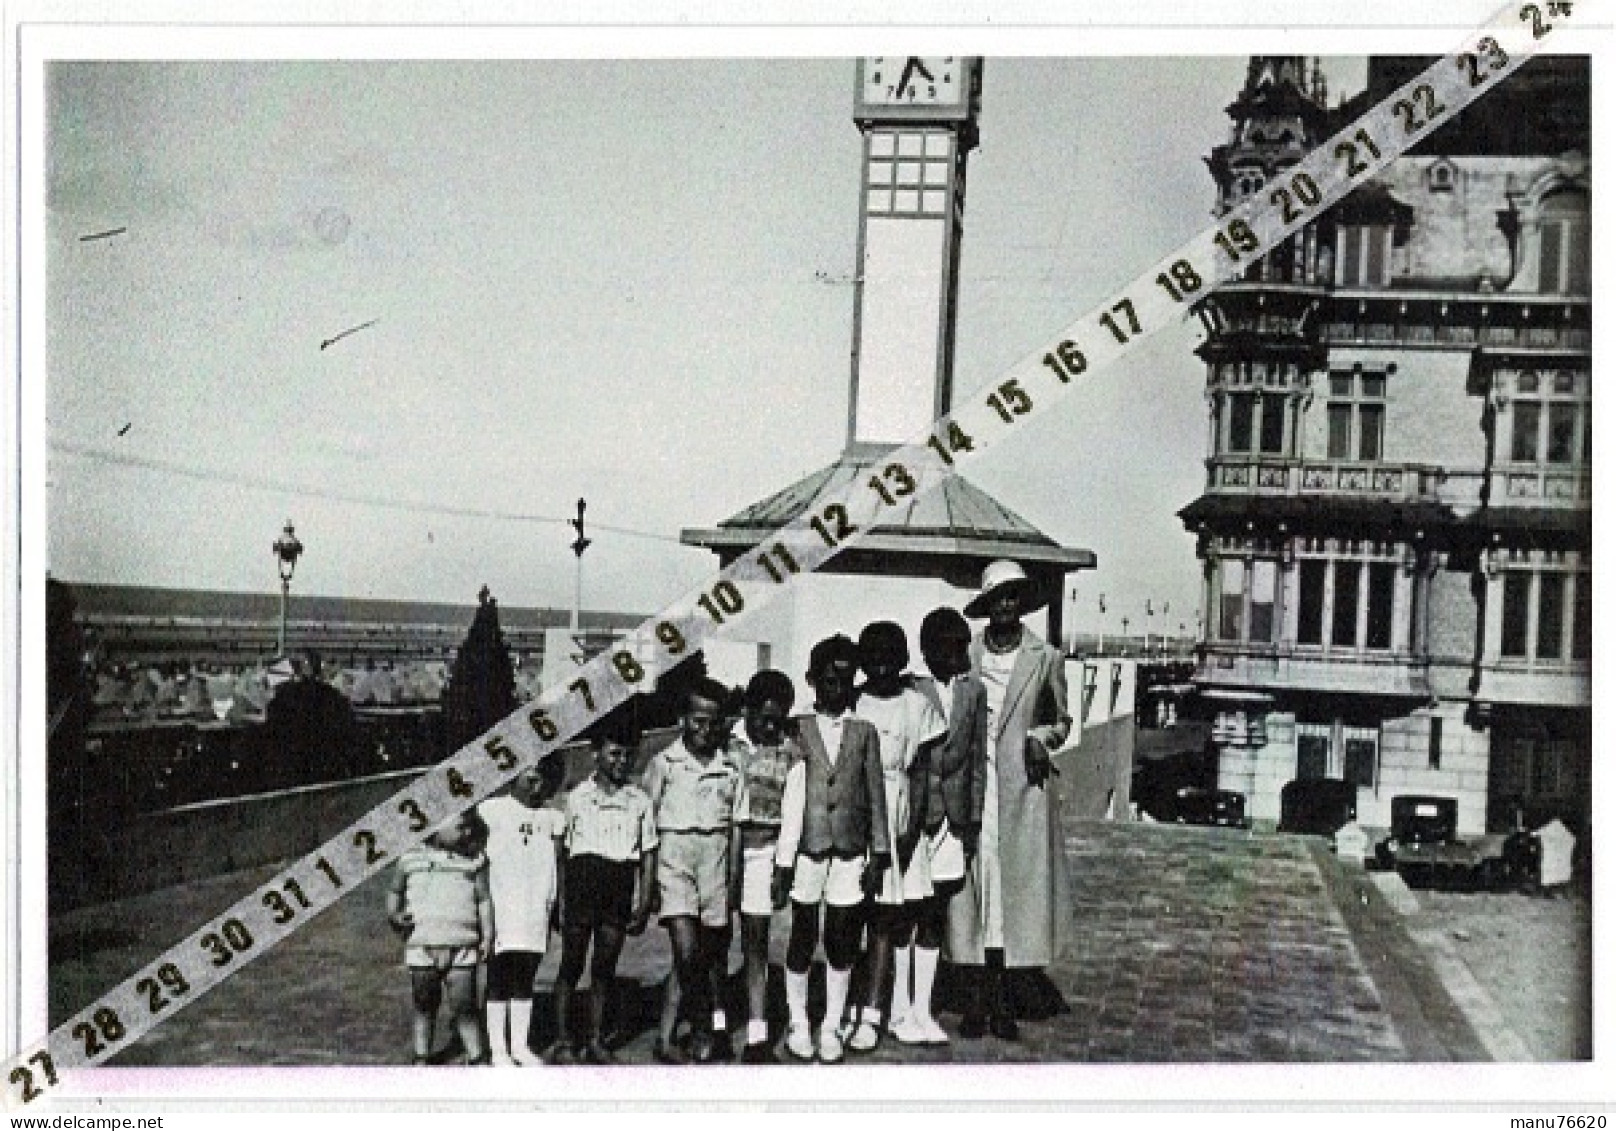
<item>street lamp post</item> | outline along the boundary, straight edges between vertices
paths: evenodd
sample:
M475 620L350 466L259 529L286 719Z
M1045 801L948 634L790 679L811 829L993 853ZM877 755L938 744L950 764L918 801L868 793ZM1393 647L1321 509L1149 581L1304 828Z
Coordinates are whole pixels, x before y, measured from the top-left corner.
M290 585L297 561L304 548L295 535L292 521L288 518L281 536L273 543L272 550L276 557L281 586L281 593L277 656L284 656L286 652L287 618Z
M570 620L570 632L576 642L580 631L581 619L582 561L583 552L590 546L592 541L585 536L584 528L585 500L581 498L577 502L577 517L567 521L577 530L577 536L571 544L571 548L575 555L575 588Z

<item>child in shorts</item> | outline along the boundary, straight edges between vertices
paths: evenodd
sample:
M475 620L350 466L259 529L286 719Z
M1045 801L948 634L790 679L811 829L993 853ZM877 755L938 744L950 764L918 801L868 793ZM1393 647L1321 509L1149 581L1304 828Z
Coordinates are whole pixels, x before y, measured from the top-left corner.
M552 755L525 769L512 783L508 793L485 801L477 810L489 830L485 852L489 861L489 883L494 911L493 953L488 963L485 1014L493 1066L534 1065L542 1063L529 1046L535 976L543 957L556 908L558 839L564 834L563 812L546 804L559 793L566 772L564 758Z
M740 817L742 863L739 901L748 1011L746 1042L742 1056L743 1063L769 1063L775 1061L769 1046L765 1007L768 964L769 929L773 912L786 906L785 884L774 884L774 864L781 826L781 807L786 777L791 764L801 758L800 750L787 729L795 694L790 678L780 671L769 669L756 673L746 687L743 710L744 730L731 743L742 759L746 775L747 810Z
M487 829L474 811L458 815L430 836L425 843L405 851L398 860L386 898L387 921L406 941L405 961L411 973L413 1006L412 1043L414 1064L427 1064L431 1056L438 1010L446 988L450 1012L469 1064L485 1060L476 999L477 967L490 953L493 935L493 914L488 879L488 861L480 849Z
M891 855L898 865L887 873L870 909L864 1002L846 1045L854 1051L867 1052L877 1047L882 1031L883 1005L891 983L891 1031L896 1035L912 1032L910 982L914 921L920 902L933 896L929 854L920 842L922 805L926 766L931 746L947 732L943 714L905 672L910 658L905 631L893 621L876 621L865 627L858 642L859 663L866 677L858 696L856 714L871 723L879 737Z
M920 627L920 649L932 678L917 681L918 688L930 698L947 722L947 733L924 761L924 786L915 798L923 832L922 844L929 856L933 893L915 908L913 963L914 984L910 1024L893 1032L904 1043L943 1044L950 1039L931 1013L931 999L949 905L963 890L967 865L975 855L986 790L987 764L987 696L982 680L972 673L969 652L972 636L969 624L960 611L942 606L927 615Z
M793 911L785 974L789 1021L786 1048L797 1059L836 1063L844 1057L844 1046L836 1030L848 997L852 968L858 957L862 903L879 888L892 859L879 739L873 725L851 713L859 654L856 644L840 633L814 644L806 679L815 692L814 712L795 719L802 757L789 768L782 804L782 825L776 853L776 883L789 883ZM825 906L823 938L827 960L826 1009L817 1037L811 1029L807 1008L809 973L814 952L820 940L820 906Z
M726 963L731 915L730 894L740 863L738 814L746 811L745 774L725 748L727 687L708 677L699 677L687 692L679 739L652 757L643 782L655 808L659 844L657 880L660 917L672 944L675 974L691 1023L691 1060L711 1063L720 1053L714 1037L714 974ZM674 1055L671 1049L660 1049L665 1057Z
M659 842L651 800L630 778L639 736L622 715L599 722L589 737L595 760L595 773L569 793L565 808L560 896L563 950L555 985L557 1040L545 1056L546 1063L613 1063L616 1057L602 1042L607 997L626 935L642 933L657 899L654 883ZM580 1043L573 1038L572 998L593 942L587 1037Z

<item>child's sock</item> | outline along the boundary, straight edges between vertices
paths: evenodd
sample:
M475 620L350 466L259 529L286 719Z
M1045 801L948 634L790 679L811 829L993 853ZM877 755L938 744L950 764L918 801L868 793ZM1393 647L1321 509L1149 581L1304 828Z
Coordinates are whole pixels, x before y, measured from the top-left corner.
M760 1019L753 1019L748 1021L746 1041L748 1045L760 1045L768 1042L768 1024L766 1020Z
M826 973L826 996L825 1025L833 1030L839 1025L847 1000L851 976L851 968L840 970L827 966Z
M914 950L914 984L913 1007L916 1016L927 1018L932 1016L931 999L939 962L940 948L927 948L916 946Z
M809 975L808 971L797 972L787 968L785 975L785 984L789 1018L792 1025L808 1024L807 1006Z
M512 1057L520 1062L532 1059L532 1051L528 1043L531 1026L533 1003L532 998L517 998L511 1000L509 1011L509 1049Z
M510 1044L507 1038L507 1025L511 1014L510 1002L503 1000L489 1000L485 1006L486 1025L492 1057L496 1063L510 1059Z
M891 1002L891 1015L894 1021L910 1014L913 1010L910 991L911 949L908 945L896 948L894 955L894 978Z
M715 1008L712 1012L712 1028L715 1033L722 1033L727 1031L727 1018L726 1011L721 1008Z

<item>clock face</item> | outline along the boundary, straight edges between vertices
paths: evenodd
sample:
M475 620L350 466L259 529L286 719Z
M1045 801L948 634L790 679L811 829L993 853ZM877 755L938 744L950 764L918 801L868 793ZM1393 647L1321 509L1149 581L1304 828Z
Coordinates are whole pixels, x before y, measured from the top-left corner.
M868 106L956 107L965 105L967 94L963 59L959 57L870 57L863 61L861 89L862 101Z

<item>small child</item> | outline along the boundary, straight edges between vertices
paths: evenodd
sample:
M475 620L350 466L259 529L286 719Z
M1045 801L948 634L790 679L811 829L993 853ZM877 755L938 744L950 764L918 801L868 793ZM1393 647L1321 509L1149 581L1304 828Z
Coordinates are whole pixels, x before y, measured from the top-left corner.
M769 930L773 912L787 904L784 887L776 894L773 880L775 856L781 829L781 810L785 781L791 764L801 759L800 748L786 730L795 696L790 678L780 671L769 669L756 673L747 685L743 707L744 735L733 739L745 766L748 808L741 816L742 874L739 900L748 1010L748 1023L743 1063L771 1063L775 1059L769 1048L765 1006L768 965Z
M528 1045L535 976L544 955L556 908L558 839L565 833L562 812L545 804L558 794L566 774L564 758L552 755L525 769L513 782L509 794L486 800L477 810L490 831L485 852L489 861L489 883L494 909L493 954L488 963L486 1021L494 1066L541 1064Z
M411 972L413 1005L412 1038L414 1064L427 1064L432 1051L437 1013L446 986L451 1015L469 1064L483 1063L484 1055L476 999L477 965L489 957L493 935L493 913L488 880L488 862L481 849L487 826L470 810L457 816L431 835L424 844L405 851L398 860L385 902L389 923L406 941L405 961Z
M969 651L972 635L969 624L958 610L942 606L927 615L920 628L920 649L933 679L918 681L919 689L931 699L947 722L947 733L924 761L924 786L916 800L924 833L923 850L928 852L934 893L917 907L913 960L914 985L911 1023L894 1033L904 1043L943 1044L949 1037L931 1014L931 997L950 903L961 896L969 861L975 856L986 791L987 763L987 698L982 680L971 672Z
M793 912L785 975L789 1020L786 1050L799 1059L835 1063L844 1057L843 1043L836 1031L847 1000L852 968L858 957L862 903L879 889L892 859L879 739L874 726L852 714L858 647L843 634L817 642L811 651L807 681L815 691L814 713L795 719L802 757L789 769L782 804L782 826L776 854L776 894L789 882ZM826 905L823 939L827 958L826 1009L817 1039L811 1030L807 1010L809 971L820 933L820 905Z
M672 944L675 974L692 1026L690 1058L702 1063L713 1062L721 1053L714 1036L714 977L726 961L731 917L730 894L740 863L737 814L747 811L745 774L725 748L727 687L708 677L701 677L688 689L679 740L653 756L645 776L645 788L655 807L659 847L657 877L660 916ZM676 1050L659 1041L658 1050L661 1060L681 1059Z
M947 731L943 714L905 673L910 657L906 635L895 621L871 622L861 634L858 647L860 665L866 677L857 701L856 715L870 722L879 734L891 852L898 866L888 873L871 909L864 1006L846 1044L859 1053L873 1050L879 1044L886 990L891 983L891 1032L907 1043L918 1043L911 1015L911 945L920 904L934 896L929 846L921 843L926 766L931 748Z
M563 955L554 988L558 1038L544 1059L549 1063L613 1063L616 1057L601 1041L608 994L626 934L641 934L655 905L654 883L659 841L650 798L629 780L639 739L632 726L619 716L597 723L590 739L594 751L595 773L569 793L566 804L561 893ZM589 1034L580 1046L572 1037L571 1000L593 941L593 957L590 963Z

